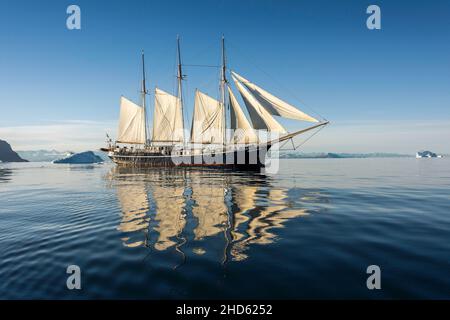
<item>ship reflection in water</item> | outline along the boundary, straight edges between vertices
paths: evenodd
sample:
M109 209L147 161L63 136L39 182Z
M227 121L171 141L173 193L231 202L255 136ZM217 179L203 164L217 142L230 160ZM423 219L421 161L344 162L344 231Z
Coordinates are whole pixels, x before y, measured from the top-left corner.
M308 211L304 208L298 207L298 202L289 200L288 189L271 186L271 178L263 174L184 169L158 170L114 167L108 176L112 187L117 190L117 197L120 204L122 215L118 230L123 233L122 242L126 247L145 247L156 251L175 250L180 254L183 263L187 262L185 251L189 248L193 254L202 255L211 249L222 252L218 256L222 263L229 261L241 261L249 258L251 245L265 245L273 243L277 239L276 228L282 228L288 220L307 215ZM311 191L314 198L318 197L317 192ZM310 197L305 193L303 197Z

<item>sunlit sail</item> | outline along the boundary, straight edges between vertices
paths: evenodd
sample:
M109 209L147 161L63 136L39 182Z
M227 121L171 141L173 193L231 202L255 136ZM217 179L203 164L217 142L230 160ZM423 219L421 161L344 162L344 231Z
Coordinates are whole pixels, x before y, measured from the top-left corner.
M248 89L253 97L259 102L264 109L272 115L298 120L312 122L319 122L318 120L308 115L302 111L298 109L292 105L282 100L263 89L234 72L232 72L233 77L234 77Z
M145 112L144 108L136 104L124 97L121 97L120 108L120 116L117 142L121 143L138 144L146 144L145 129Z
M172 95L160 89L156 88L155 91L155 104L153 122L153 142L184 142L184 132L182 114L181 102L180 98Z

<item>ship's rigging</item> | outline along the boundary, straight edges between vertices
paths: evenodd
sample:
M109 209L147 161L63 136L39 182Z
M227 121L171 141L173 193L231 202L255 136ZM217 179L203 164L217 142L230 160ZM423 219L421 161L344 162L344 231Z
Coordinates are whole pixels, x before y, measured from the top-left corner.
M182 70L180 39L177 36L177 81L176 96L155 87L152 134L149 138L146 97L148 93L146 86L146 77L144 53L142 51L142 70L141 105L136 104L125 97L121 97L119 128L116 143L142 145L146 148L157 145L178 145L185 148L187 144L196 145L202 145L206 144L224 148L228 145L241 144L258 144L262 143L259 130L278 134L278 141L285 141L299 134L324 126L329 123L325 119L319 120L309 115L265 90L236 72L231 70L231 78L244 103L250 118L250 122L238 101L227 78L227 61L225 53L225 38L221 38L221 58L219 92L219 100L214 98L199 90L195 91L194 109L190 129L190 137L185 137L185 120L182 82L185 77ZM315 123L315 125L290 134L274 116L284 118ZM227 117L229 117L229 128L231 133L227 135Z

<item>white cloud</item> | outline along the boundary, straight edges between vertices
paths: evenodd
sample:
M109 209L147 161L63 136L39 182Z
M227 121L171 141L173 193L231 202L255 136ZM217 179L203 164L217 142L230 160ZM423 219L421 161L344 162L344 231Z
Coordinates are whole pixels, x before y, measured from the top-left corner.
M450 120L420 121L408 121L334 121L302 146L301 150L308 152L391 152L412 154L421 149L429 149L438 153L450 154ZM116 136L117 121L113 120L104 122L80 120L71 120L37 125L0 127L0 138L9 142L15 150L55 149L62 151L68 150L75 151L96 150L105 145L105 132L109 133L112 138ZM307 134L296 139L297 144L309 135ZM288 143L285 147L292 147Z
M116 130L116 123L113 121L101 122L78 120L71 120L39 125L16 126L4 127L0 127L0 139L5 140L11 144L14 150L26 150L49 149L79 151L92 150L96 150L105 145L105 133L107 132L114 137Z

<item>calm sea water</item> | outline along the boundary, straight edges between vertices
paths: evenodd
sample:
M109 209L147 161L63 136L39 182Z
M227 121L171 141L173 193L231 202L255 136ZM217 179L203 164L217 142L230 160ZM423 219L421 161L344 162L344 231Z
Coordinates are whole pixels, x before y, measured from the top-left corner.
M78 299L115 298L432 298L450 298L450 159L409 159L334 159L282 160L279 174L257 174L188 170L120 170L112 165L0 164L0 298ZM67 265L76 264L81 268L82 291L66 289ZM368 290L366 286L366 267L374 264L381 267L381 290Z

